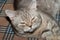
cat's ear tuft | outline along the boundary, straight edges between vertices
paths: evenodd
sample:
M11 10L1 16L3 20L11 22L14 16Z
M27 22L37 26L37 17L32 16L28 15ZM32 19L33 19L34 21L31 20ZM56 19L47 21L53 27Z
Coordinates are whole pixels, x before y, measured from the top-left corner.
M5 10L6 15L12 20L15 16L16 15L16 11L10 10Z

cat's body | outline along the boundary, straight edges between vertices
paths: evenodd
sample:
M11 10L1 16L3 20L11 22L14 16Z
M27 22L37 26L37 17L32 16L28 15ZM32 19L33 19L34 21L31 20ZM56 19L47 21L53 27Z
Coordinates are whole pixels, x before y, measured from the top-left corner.
M46 11L44 12L41 11L40 9L37 8L38 5L38 3L37 3L38 1L37 0L20 0L21 1L17 0L19 2L17 3L17 11L11 11L11 10L7 10L5 11L7 15L11 19L11 21L14 26L14 28L17 30L16 32L19 35L28 37L28 36L33 36L34 35L36 37L36 36L42 36L42 37L46 37L47 38L48 36L47 36L50 33L52 35L51 33L52 33L56 35L56 31L60 29L58 29L59 28L59 26L55 20L49 16L49 17L47 13L45 13ZM38 7L44 10L43 7L47 8L44 6L46 3L42 7ZM56 10L56 13L59 9L58 9L58 6ZM48 32L48 34L47 33L45 33L46 30L49 30L47 31ZM52 10L54 12L55 9L53 8L54 10L52 10L52 8L50 10ZM57 28L57 30L53 28ZM51 13L51 11L49 13ZM42 0L39 0L42 1ZM52 3L52 0L51 0ZM48 11L49 9L47 10ZM41 34L41 35L38 34ZM27 35L29 35L27 36ZM27 2L26 1L27 1ZM49 1L48 2L49 2ZM41 3L40 3L41 4ZM54 6L55 7L55 6ZM54 14L54 13L53 13ZM51 33L50 32L51 32ZM60 34L60 33L59 33ZM46 36L45 36L46 35Z
M37 5L38 9L39 9L44 12L54 17L56 16L57 13L58 15L60 8L60 0L37 0L37 3L38 7Z

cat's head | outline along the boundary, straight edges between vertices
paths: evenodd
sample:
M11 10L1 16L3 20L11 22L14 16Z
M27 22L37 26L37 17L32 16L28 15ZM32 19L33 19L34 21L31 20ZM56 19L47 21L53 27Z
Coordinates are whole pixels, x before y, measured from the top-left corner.
M18 32L23 34L24 33L28 32L32 32L39 27L41 23L41 19L38 17L41 17L37 15L39 14L32 13L34 14L30 13L29 13L25 11L21 12L23 11L18 11L6 10L6 12L5 10L6 14L10 19L15 28Z

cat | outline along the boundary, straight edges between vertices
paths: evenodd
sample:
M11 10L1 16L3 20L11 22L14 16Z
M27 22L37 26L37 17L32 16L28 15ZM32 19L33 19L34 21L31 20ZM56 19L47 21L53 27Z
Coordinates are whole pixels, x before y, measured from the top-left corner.
M11 19L11 21L14 26L14 27L17 30L17 35L20 35L21 36L23 35L23 37L30 37L30 36L37 37L37 36L42 36L43 39L44 37L49 37L47 36L48 34L50 35L51 34L52 35L56 33L56 34L60 34L60 33L57 33L58 30L60 30L60 29L58 25L56 22L56 21L51 18L51 17L45 14L45 13L38 11L40 13L40 15L39 14L31 13L31 14L27 14L27 15L30 15L25 18L26 14L23 14L23 12L21 13L21 11L19 11L19 13L17 13L18 11L11 11L11 10L6 10L5 12L6 12L7 15ZM29 20L31 17L33 17L32 19L33 19L34 22L33 23L32 25L31 22ZM44 31L49 30L49 31L47 31L48 33L44 32ZM38 18L34 18L38 16ZM35 17L33 17L34 15ZM25 22L27 22L26 24ZM36 15L38 15L36 16ZM31 16L29 17L29 16ZM31 33L31 32L33 32ZM54 33L52 34L52 33ZM27 35L29 35L27 36ZM25 12L24 13L25 13ZM33 16L32 15L33 15ZM54 29L55 28L55 29ZM52 31L52 32L51 31ZM43 32L43 33L42 32ZM50 32L51 32L51 33ZM29 33L29 34L28 34ZM49 34L50 33L50 34ZM46 36L45 36L46 35ZM50 37L49 38L50 38Z
M32 33L33 31L37 30L40 27L42 19L41 18L38 12L37 12L37 9L36 9L36 0L22 0L21 3L20 3L22 7L23 7L15 11L12 11L12 10L7 10L5 11L7 16L9 17L15 29L18 31L18 33L20 33L21 35L26 35L26 34ZM28 1L26 2L26 1ZM30 5L28 6L28 5ZM25 34L25 33L27 33ZM23 4L23 5L22 5ZM37 13L38 13L38 14ZM37 24L37 25L36 25Z
M60 27L56 21L56 20L54 20L55 19L46 13L38 9L37 6L39 6L38 3L37 3L38 1L37 0L21 0L19 1L19 0L17 0L18 2L17 2L17 7L15 11L12 11L12 10L5 10L5 12L6 14L10 19L14 27L16 29L15 31L16 31L16 33L17 35L24 36L24 37L34 36L34 37L37 37L38 36L38 37L41 36L42 38L47 38L48 40L49 38L47 38L48 36L47 35L49 35L49 33L52 35L55 34L56 35L57 33L56 32L60 29ZM42 8L41 9L43 9L43 7L45 7L45 6L42 6ZM53 12L55 12L52 10ZM45 31L47 31L45 32ZM52 33L54 33L52 34ZM41 0L42 1L42 0ZM60 33L59 34L60 34ZM46 36L45 36L46 35Z

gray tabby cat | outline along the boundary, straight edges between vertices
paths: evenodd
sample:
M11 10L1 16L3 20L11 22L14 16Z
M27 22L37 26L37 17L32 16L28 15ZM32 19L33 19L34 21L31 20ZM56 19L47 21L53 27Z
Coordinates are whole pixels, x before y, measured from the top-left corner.
M42 5L44 3L42 2L43 0L17 0L18 2L17 2L17 10L16 11L8 10L5 11L7 16L9 17L13 25L14 25L14 28L16 29L16 31L15 30L16 34L20 35L20 36L29 37L31 36L37 37L37 36L40 37L41 36L42 38L46 38L46 40L51 40L52 38L51 38L51 35L54 36L55 34L56 36L60 34L60 31L59 30L60 30L59 26L57 23L53 18L51 18L51 16L49 16L47 13L45 13L46 11L43 9L43 7L47 8L48 10L47 10L47 12L54 14L55 11L57 14L58 8L60 7L58 5L54 4L54 6L51 3L52 6L51 9L48 9L48 7L45 4L46 4L46 1L44 5ZM47 1L47 5L49 2L52 2L52 0L51 1ZM42 12L41 9L43 9L45 12ZM41 9L38 9L37 6L39 6L39 8L41 8ZM40 5L39 5L38 1L40 2ZM48 11L48 10L52 10L52 12L51 11ZM42 6L42 7L40 7L40 5ZM58 39L59 39L59 36L58 36ZM55 10L56 7L57 9ZM41 2L43 3L41 4ZM52 8L54 9L52 10ZM47 31L45 32L45 31ZM58 3L59 4L59 3ZM45 6L44 6L45 5ZM56 6L55 5L56 5ZM46 7L45 7L46 6Z
M19 34L23 35L28 35L28 34L33 32L34 31L38 29L36 28L39 28L41 24L41 22L42 20L40 15L37 11L37 7L36 9L37 3L36 5L36 0L22 0L21 3L18 4L22 6L22 8L20 8L20 9L15 11L9 10L7 10L5 11L7 16L11 19L12 23L13 24L15 29L16 29ZM27 1L27 2L26 3L26 1ZM26 33L27 34L25 34L25 33Z

